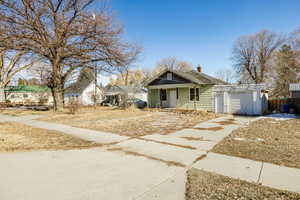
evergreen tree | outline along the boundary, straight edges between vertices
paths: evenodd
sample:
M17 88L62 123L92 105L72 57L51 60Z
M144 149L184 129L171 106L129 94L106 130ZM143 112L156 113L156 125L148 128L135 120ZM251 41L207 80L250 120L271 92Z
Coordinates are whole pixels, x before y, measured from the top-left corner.
M283 97L288 97L289 95L289 84L292 83L299 81L299 79L298 75L300 71L300 64L297 60L297 55L295 51L288 45L283 45L279 51L278 52L276 56L275 63L276 61L276 69L277 75L275 84L274 96Z

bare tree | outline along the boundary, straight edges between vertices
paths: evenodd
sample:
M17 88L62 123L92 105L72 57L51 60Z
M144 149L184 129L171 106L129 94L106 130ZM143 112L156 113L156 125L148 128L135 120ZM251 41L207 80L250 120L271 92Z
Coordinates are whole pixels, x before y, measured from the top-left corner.
M0 46L4 46L11 49L20 50L33 53L43 59L43 61L51 66L51 72L48 81L52 81L51 85L55 104L55 110L59 111L63 111L63 98L64 82L72 72L80 67L85 67L97 62L103 62L109 65L120 65L126 57L130 46L128 44L121 42L122 27L116 25L113 20L106 7L94 13L89 12L88 8L95 0L0 0L0 32L5 33L0 36Z
M4 90L5 88L16 74L21 71L27 69L33 65L33 64L37 61L32 58L30 62L26 62L27 58L28 58L26 52L20 51L20 52L4 50L1 50L0 53L0 103L4 103L5 101L5 94Z
M275 33L265 30L264 30L254 35L243 36L238 39L235 44L233 50L233 54L232 58L234 63L234 67L237 73L247 82L262 83L266 81L268 73L272 66L270 64L272 57L276 51L285 41L283 37Z
M233 83L236 77L236 75L233 70L232 70L229 68L225 68L218 70L215 74L215 76L219 79L224 81L228 83Z
M175 57L169 57L164 59L163 59L158 62L155 68L155 73L158 73L163 70L166 69L174 70L187 71L193 70L193 68L192 64L188 63L189 62L179 60Z

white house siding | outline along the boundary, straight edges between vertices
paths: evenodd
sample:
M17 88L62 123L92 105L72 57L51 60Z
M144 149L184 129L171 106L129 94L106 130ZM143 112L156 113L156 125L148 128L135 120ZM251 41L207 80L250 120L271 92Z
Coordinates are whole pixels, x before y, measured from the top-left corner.
M95 85L92 81L92 83L90 83L88 87L85 88L81 94L77 93L72 93L66 94L64 98L65 98L65 103L69 103L72 99L77 100L83 105L93 105L94 103L93 94L94 96L95 90ZM100 103L103 99L103 91L98 87L96 87L96 92L99 99L98 98L97 103Z

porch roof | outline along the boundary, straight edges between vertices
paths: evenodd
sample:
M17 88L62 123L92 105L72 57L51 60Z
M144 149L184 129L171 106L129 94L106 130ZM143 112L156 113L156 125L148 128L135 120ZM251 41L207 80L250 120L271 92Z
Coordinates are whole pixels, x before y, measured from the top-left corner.
M170 84L156 85L148 86L148 89L165 89L180 88L184 88L195 87L199 86L199 85L191 83L187 83L183 84Z

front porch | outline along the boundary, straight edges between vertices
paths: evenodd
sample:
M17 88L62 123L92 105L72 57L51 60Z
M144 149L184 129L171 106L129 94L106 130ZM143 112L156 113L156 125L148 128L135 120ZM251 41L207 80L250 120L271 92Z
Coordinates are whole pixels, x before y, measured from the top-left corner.
M212 86L206 85L184 84L174 84L170 85L160 85L152 86L148 87L148 103L149 107L154 108L179 108L184 109L203 110L212 111L212 105L211 90Z

